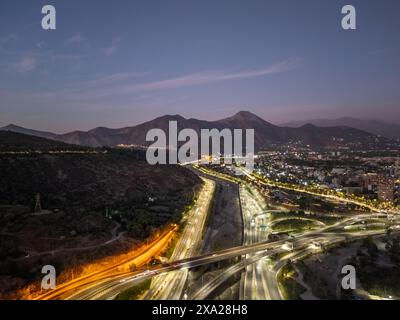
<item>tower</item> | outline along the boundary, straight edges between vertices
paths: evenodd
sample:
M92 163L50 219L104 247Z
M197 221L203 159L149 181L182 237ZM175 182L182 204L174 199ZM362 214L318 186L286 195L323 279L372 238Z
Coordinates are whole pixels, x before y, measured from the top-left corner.
M394 194L395 186L394 179L385 177L380 177L378 184L378 198L380 201L387 202L392 202L394 199Z
M35 207L34 212L36 213L40 213L42 211L41 202L40 195L38 192L35 197Z

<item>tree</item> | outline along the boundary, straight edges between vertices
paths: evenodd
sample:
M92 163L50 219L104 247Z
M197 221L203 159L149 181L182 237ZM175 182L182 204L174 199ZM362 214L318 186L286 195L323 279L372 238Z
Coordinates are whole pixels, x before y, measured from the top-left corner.
M374 261L378 253L378 249L376 245L372 239L372 238L369 237L363 240L363 245L367 250L368 253L371 258L371 264Z
M396 262L400 262L400 237L395 237L390 241L389 240L386 247L392 260Z

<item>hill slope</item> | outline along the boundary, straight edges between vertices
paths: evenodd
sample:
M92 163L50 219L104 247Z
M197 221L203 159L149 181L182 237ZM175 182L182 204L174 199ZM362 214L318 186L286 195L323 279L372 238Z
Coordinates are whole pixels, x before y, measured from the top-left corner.
M0 169L1 174L0 193L0 298L22 298L16 295L18 290L37 279L43 265L49 264L57 267L57 275L66 280L83 271L81 267L106 257L110 257L131 251L146 238L172 223L177 223L188 205L192 203L196 188L201 184L201 180L191 171L181 166L164 165L152 166L137 158L134 152L112 150L97 153L87 152L69 153L29 152L18 154L1 152L6 149L22 151L37 150L53 150L57 148L64 150L88 148L70 145L60 142L6 131L0 133ZM35 207L35 196L39 192L43 211L39 214L32 214ZM74 269L72 273L62 271Z
M31 135L25 134L9 131L0 131L0 151L4 152L9 151L50 151L65 150L70 151L85 150L89 148L82 146L68 144L60 141L52 140L47 139Z
M23 134L35 136L44 138L49 139L55 139L57 138L57 134L56 134L49 132L35 130L29 129L14 125L15 124L11 124L4 127L0 128L1 131L9 131Z

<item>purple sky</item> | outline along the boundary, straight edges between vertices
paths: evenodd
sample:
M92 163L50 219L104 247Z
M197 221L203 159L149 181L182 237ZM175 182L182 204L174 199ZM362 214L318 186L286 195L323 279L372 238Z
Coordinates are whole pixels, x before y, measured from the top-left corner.
M12 123L35 129L63 132L79 129L86 130L99 126L118 127L130 126L166 114L180 114L184 116L210 120L229 116L240 110L248 110L273 123L280 123L294 120L350 116L362 118L375 118L400 123L400 41L400 2L396 0L350 0L357 10L357 31L345 31L341 29L341 9L348 1L292 0L251 0L247 1L229 0L108 1L96 0L42 1L2 0L0 4L0 126ZM41 7L46 4L54 4L57 10L57 31L45 31L41 29Z

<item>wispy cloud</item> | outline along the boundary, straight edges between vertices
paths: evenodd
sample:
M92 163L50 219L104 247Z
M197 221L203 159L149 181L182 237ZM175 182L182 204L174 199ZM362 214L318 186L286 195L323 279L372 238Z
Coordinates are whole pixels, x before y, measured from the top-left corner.
M0 37L0 54L3 54L7 52L4 48L9 42L18 40L18 37L14 34L13 33L2 37Z
M107 56L110 56L114 54L118 49L119 45L121 41L121 38L119 37L117 37L113 39L110 45L105 48L102 49L103 53Z
M121 73L116 73L108 75L101 76L95 79L91 80L83 81L76 83L71 86L76 87L84 87L86 91L88 88L110 86L114 85L119 84L123 81L131 80L140 77L145 76L149 74L149 72L119 72Z
M18 39L17 35L13 33L9 34L0 38L0 44L4 44L10 41L14 41Z
M26 73L31 71L35 69L37 65L37 61L34 57L28 56L26 57L24 57L18 61L15 65L16 70L20 73Z
M296 59L292 59L264 68L260 69L226 73L227 72L213 72L197 73L165 80L147 83L136 86L131 89L140 90L149 90L166 89L197 85L207 84L212 83L230 80L234 80L258 77L279 73L285 72L290 70L300 62Z
M43 49L45 46L45 42L44 41L40 41L36 43L35 46L39 49Z
M91 104L95 105L99 103L103 103L111 98L132 97L136 99L150 95L162 93L163 90L210 84L225 81L233 81L243 79L249 79L287 72L299 65L300 59L289 59L263 68L247 70L235 72L225 72L221 71L197 73L181 76L163 80L148 82L140 82L141 78L149 74L149 72L124 72L104 75L94 79L72 83L64 86L58 90L37 92L33 96L30 94L31 98L42 99L64 99L70 103L75 103L75 102ZM30 65L27 60L23 64L27 71ZM165 104L165 100L161 101Z
M109 96L115 96L131 94L139 92L180 88L184 87L210 84L225 81L230 81L243 79L247 79L265 76L286 72L291 70L300 64L300 59L289 59L264 68L234 72L225 72L221 71L196 73L158 81L139 83L120 84L106 88L88 90L82 91L82 94L87 97L95 97L99 98ZM121 77L121 74L116 77ZM123 77L127 75L122 75Z
M84 41L85 40L83 36L79 33L77 34L76 34L66 40L65 42L67 45L78 44Z

